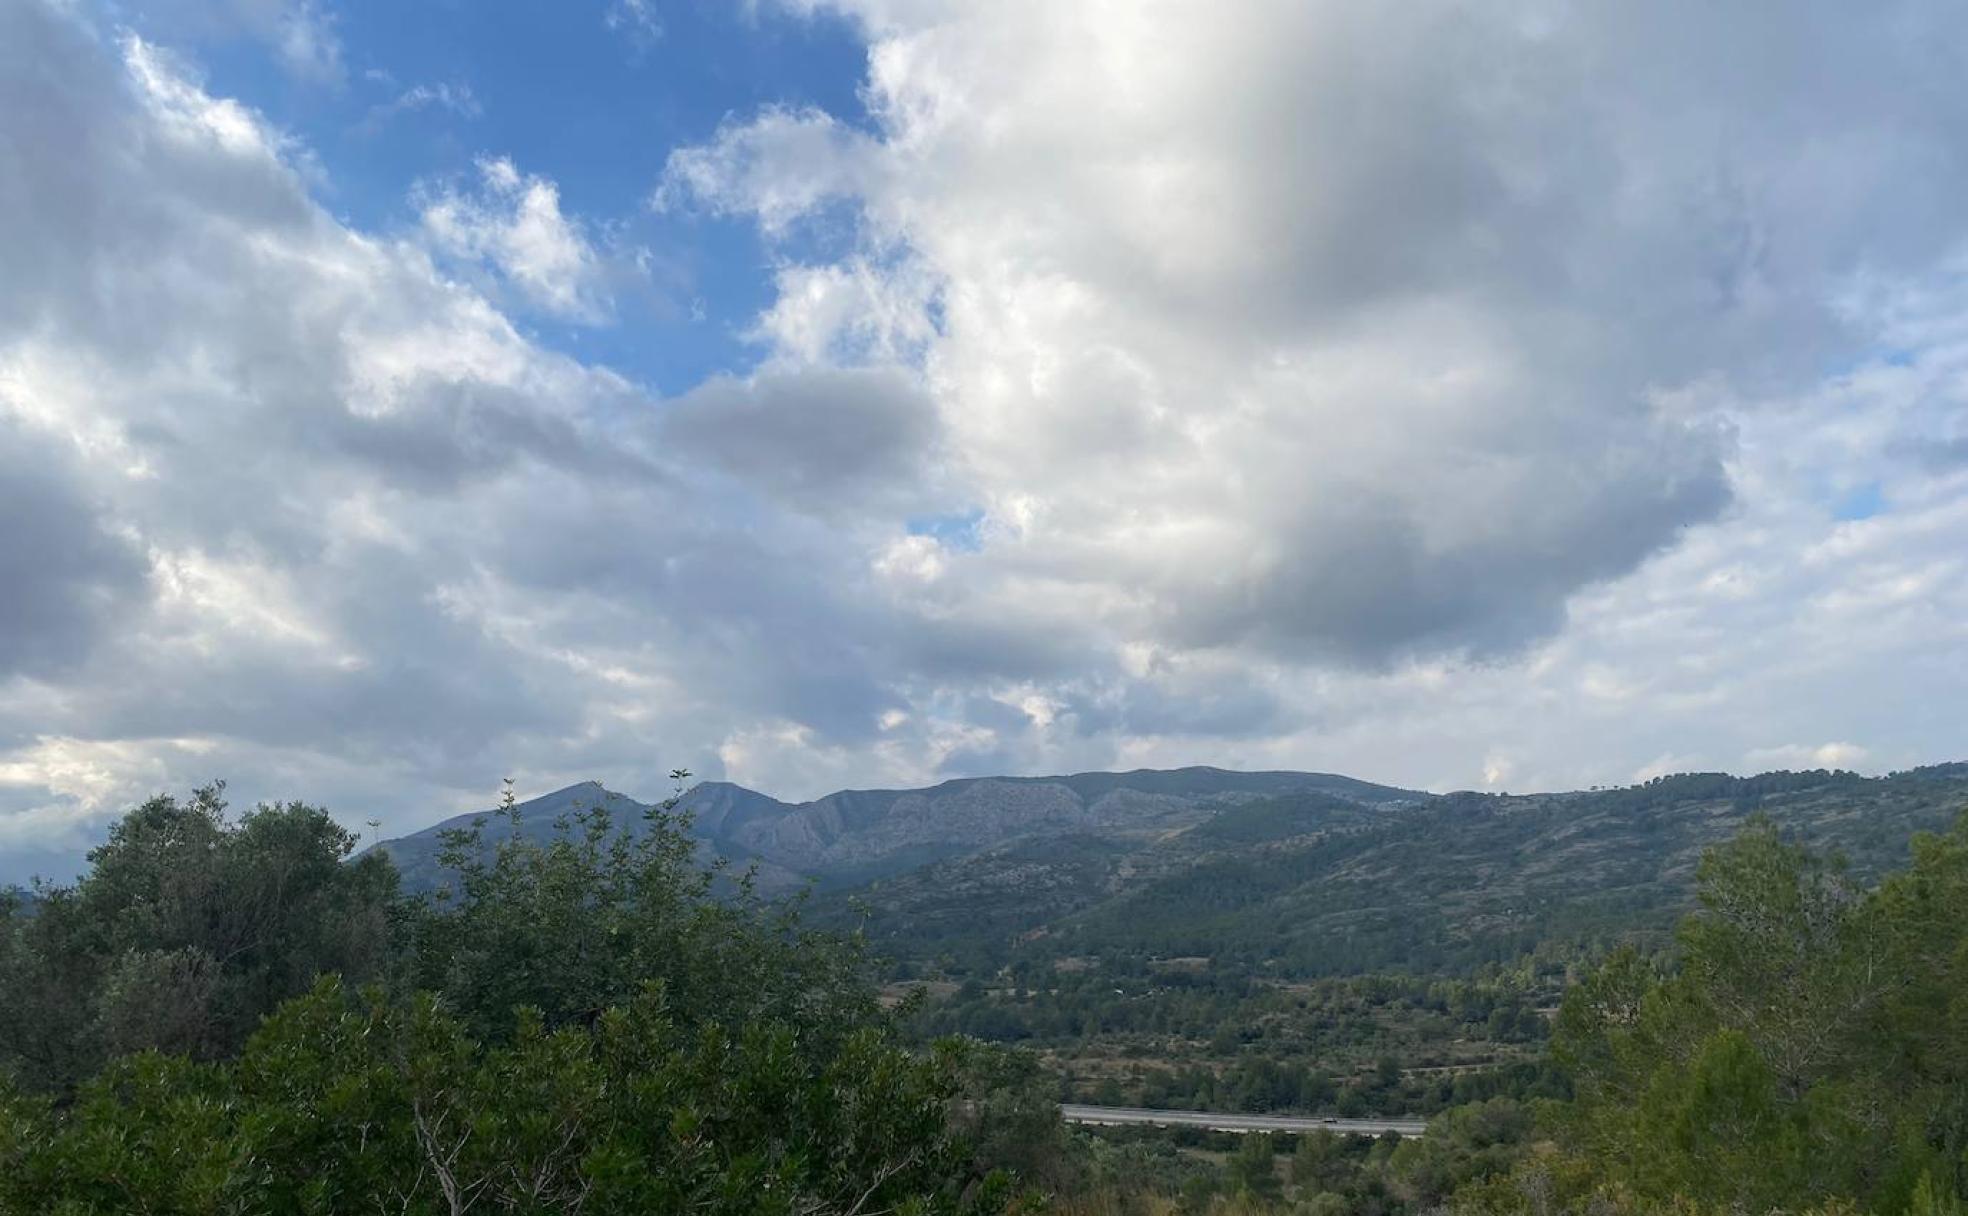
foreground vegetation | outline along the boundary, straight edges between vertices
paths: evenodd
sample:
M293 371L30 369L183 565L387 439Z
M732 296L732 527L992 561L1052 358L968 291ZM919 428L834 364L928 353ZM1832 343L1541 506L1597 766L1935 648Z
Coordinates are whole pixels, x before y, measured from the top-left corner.
M925 1053L906 1049L877 1007L852 942L804 932L792 907L757 901L744 883L696 866L692 841L662 815L632 838L595 810L549 846L512 842L485 855L468 832L453 841L457 887L423 903L398 900L386 860L345 860L356 842L314 807L264 807L231 823L215 789L184 802L157 798L123 820L79 884L13 906L0 938L0 1059L11 1079L0 1093L0 1213L759 1212L869 1216L878 1212L989 1212L1004 1206L1007 1184L981 1164L953 1110L970 1070L960 1044Z
M452 884L432 897L403 898L392 869L319 810L293 803L229 817L217 789L139 806L116 827L81 881L0 903L0 1213L729 1212L848 1216L1053 1210L1076 1213L1463 1213L1961 1213L1968 1190L1968 823L1916 838L1904 871L1855 875L1759 818L1699 864L1696 907L1673 936L1584 955L1552 948L1453 975L1281 977L1260 962L1060 955L889 1008L855 937L809 929L798 903L760 899L743 875L703 864L684 826L660 810L630 835L600 806L570 819L549 844L460 833L448 842ZM1052 1104L1068 1094L1166 1105L1432 1114L1428 1135L1414 1141L1066 1129ZM1029 1051L987 1047L976 1035L1020 1041Z

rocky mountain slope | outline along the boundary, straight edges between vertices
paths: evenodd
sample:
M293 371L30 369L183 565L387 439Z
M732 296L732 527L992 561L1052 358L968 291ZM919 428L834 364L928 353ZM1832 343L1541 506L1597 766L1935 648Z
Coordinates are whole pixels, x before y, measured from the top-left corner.
M1429 795L1329 774L1286 772L1245 773L1199 767L1061 776L957 779L924 789L840 791L809 802L790 804L728 782L704 782L686 792L678 805L710 852L759 868L765 886L781 886L809 879L830 887L870 880L1019 840L1075 834L1123 838L1191 827L1230 807L1284 795L1317 796L1349 807L1391 809L1420 805ZM630 829L640 823L649 806L589 781L519 804L521 833L541 840L551 835L560 816L602 804ZM509 829L489 811L453 818L416 834L382 843L414 889L428 889L440 881L441 834L484 815L489 839Z

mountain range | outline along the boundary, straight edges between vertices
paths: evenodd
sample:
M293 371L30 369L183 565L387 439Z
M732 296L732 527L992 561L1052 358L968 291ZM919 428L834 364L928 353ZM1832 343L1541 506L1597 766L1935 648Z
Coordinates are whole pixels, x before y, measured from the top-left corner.
M1301 977L1395 969L1457 974L1539 950L1661 935L1691 906L1699 855L1760 813L1797 840L1844 856L1860 878L1904 864L1913 832L1943 829L1968 806L1968 764L1942 764L1876 778L1834 771L1676 775L1615 789L1536 794L1430 793L1320 773L1242 773L1210 768L954 780L919 790L850 790L791 805L729 782L703 782L678 800L707 852L756 867L765 890L816 885L815 915L824 923L862 925L880 950L912 974L982 975L1019 967L1077 966L1082 959L1200 959ZM644 805L589 782L520 804L519 831L546 840L560 815L588 806L610 804L621 823L638 824ZM475 818L467 815L385 844L413 891L440 883L439 833ZM509 830L491 817L487 834Z
M1294 772L1237 772L1205 767L1043 777L959 778L921 789L839 791L808 802L789 803L729 782L705 781L684 792L673 810L690 817L693 830L710 852L742 865L755 865L767 889L812 881L825 888L854 885L1024 839L1084 834L1119 838L1181 830L1235 805L1287 796L1321 797L1352 808L1394 808L1419 805L1431 795L1330 774ZM519 832L529 838L548 840L563 816L589 807L607 806L618 821L634 827L650 806L588 781L519 803ZM454 817L416 833L381 843L412 889L429 889L441 881L442 834L484 817L488 840L510 830L489 810Z
M1174 961L1284 979L1397 971L1462 976L1538 953L1559 958L1593 954L1619 940L1664 945L1675 922L1694 906L1696 872L1702 854L1761 815L1794 841L1841 858L1860 883L1907 864L1913 834L1947 829L1968 807L1968 764L1948 764L1877 777L1823 771L1666 776L1632 787L1543 794L1456 793L1372 806L1313 794L1289 794L1223 808L1183 830L1129 835L1077 833L1019 840L874 881L820 907L865 929L879 952L921 975L1036 974L1084 966L1156 968Z

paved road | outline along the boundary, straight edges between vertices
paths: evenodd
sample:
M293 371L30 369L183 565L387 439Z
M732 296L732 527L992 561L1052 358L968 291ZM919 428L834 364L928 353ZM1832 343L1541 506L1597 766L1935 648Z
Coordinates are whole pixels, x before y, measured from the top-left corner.
M1071 1123L1104 1125L1190 1126L1229 1132L1277 1132L1302 1133L1325 1130L1341 1134L1378 1136L1392 1131L1409 1138L1422 1136L1426 1125L1424 1120L1350 1119L1236 1114L1063 1104L1060 1111L1064 1120Z

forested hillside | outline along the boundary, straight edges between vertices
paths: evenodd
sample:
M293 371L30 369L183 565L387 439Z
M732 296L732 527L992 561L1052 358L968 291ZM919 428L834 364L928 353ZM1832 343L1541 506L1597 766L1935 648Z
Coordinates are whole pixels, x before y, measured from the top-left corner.
M910 965L965 975L1096 958L1109 967L1183 957L1293 979L1394 970L1416 975L1464 974L1553 947L1592 950L1637 937L1658 941L1693 903L1695 868L1703 849L1728 838L1758 812L1819 848L1841 852L1861 875L1902 865L1911 833L1944 828L1968 798L1968 765L1944 765L1878 778L1838 772L1678 775L1616 790L1524 795L1450 794L1389 808L1305 793L1227 808L1186 829L1133 838L1079 835L1024 842L872 884L833 905L864 916L875 947Z
M1308 793L1230 806L1189 828L1130 839L1080 835L1025 841L820 900L821 918L840 926L860 924L889 966L892 993L923 992L920 1034L961 1033L1038 1050L1075 1100L1249 1111L1396 1115L1428 1114L1479 1098L1549 1096L1560 1088L1541 1058L1553 1011L1573 981L1619 945L1666 950L1676 921L1694 908L1700 856L1760 814L1814 848L1843 855L1860 879L1904 865L1913 833L1946 828L1968 799L1968 766L1946 765L1877 779L1832 772L1672 776L1625 789L1542 795L1454 794L1392 809Z

